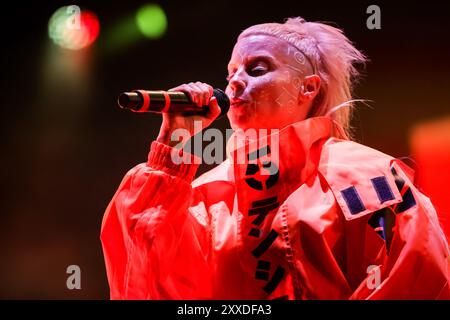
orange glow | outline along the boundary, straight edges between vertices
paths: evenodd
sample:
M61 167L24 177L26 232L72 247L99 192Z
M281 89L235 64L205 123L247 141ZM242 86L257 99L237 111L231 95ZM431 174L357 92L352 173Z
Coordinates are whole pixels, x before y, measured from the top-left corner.
M417 173L418 177L418 184L431 199L437 210L440 222L449 240L450 238L450 202L448 198L448 191L450 184L450 117L442 118L432 122L421 124L414 129L411 135L411 148L418 165Z

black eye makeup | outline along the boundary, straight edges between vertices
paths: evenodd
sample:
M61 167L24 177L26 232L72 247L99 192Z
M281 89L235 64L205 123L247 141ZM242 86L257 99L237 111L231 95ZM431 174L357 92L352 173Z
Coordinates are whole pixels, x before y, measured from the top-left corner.
M263 67L255 67L248 71L249 75L254 76L260 76L264 74L268 71L267 68Z
M246 63L246 65L245 69L247 74L252 77L256 77L261 76L273 70L274 66L268 58L264 57L254 57L249 59ZM231 71L226 79L228 81L230 81L234 74L237 70L236 68L232 68L234 69Z
M260 76L266 73L270 70L270 66L269 63L263 60L257 59L250 63L249 64L247 69L246 69L248 74L253 77L258 76Z

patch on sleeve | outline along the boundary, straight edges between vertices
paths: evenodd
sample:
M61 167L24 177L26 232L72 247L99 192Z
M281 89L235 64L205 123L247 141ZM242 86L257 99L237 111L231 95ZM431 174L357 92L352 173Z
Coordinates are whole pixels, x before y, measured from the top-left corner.
M381 203L383 203L387 201L395 199L395 198L387 180L385 176L382 176L371 179L373 187L377 193L379 199Z
M411 188L406 184L404 179L397 173L397 171L393 165L391 169L393 175L395 178L395 182L398 189L402 197L402 202L398 203L394 208L395 213L398 214L403 212L415 206L417 203L412 192Z
M356 189L353 185L350 187L345 189L341 191L341 193L352 215L358 214L366 209L360 198Z
M396 213L401 213L413 207L417 204L411 190L412 189L408 187L404 195L403 196L403 201L397 205L396 209Z
M401 202L402 198L395 184L393 176L387 172L386 175L381 175L371 178L369 177L355 181L353 185L346 185L335 194L337 200L347 220L351 220Z
M393 205L402 202L402 197L396 184L395 178L390 169L393 158L378 151L351 141L345 141L332 144L326 146L321 157L322 161L319 170L332 190L337 202L342 210L346 220L353 220Z

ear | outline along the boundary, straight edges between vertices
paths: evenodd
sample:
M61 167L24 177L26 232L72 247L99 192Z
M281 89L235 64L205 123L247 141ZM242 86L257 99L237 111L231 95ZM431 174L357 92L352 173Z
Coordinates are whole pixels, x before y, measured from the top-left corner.
M308 102L313 100L319 92L321 81L320 77L318 75L314 74L315 75L306 76L302 82L299 92L299 102Z

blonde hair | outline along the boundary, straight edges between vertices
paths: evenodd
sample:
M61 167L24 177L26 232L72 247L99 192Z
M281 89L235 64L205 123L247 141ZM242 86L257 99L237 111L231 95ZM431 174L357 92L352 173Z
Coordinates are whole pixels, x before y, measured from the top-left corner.
M299 50L311 66L312 72L318 75L321 79L321 86L309 113L308 117L321 116L329 116L344 128L344 134L337 132L336 135L343 138L347 138L351 136L350 118L353 105L356 100L352 100L352 92L355 81L359 75L359 71L355 68L355 64L364 64L367 60L364 54L358 50L344 34L341 29L319 22L307 22L302 17L289 18L283 23L266 23L252 26L243 31L239 36L238 40L249 35L262 34L278 37L288 42Z

